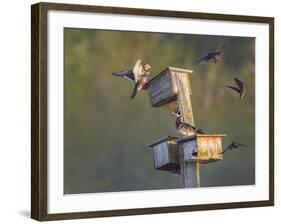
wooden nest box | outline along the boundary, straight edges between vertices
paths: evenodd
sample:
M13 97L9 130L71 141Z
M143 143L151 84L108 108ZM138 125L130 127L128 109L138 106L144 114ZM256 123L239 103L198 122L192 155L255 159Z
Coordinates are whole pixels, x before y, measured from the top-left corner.
M156 169L168 171L175 173L180 173L179 157L178 152L177 138L171 137L172 136L167 136L165 137L160 139L150 144L149 144L145 146L151 147L153 148L154 160L154 164Z
M220 134L196 134L179 139L174 137L168 136L162 138L150 144L145 145L153 148L154 160L155 169L169 171L173 173L180 173L180 158L183 158L183 161L187 162L191 162L208 163L217 161L222 159L222 143L221 138L226 135Z
M182 121L190 124L194 125L194 122L192 110L190 96L192 94L189 76L193 71L191 70L184 69L172 67L168 67L149 81L145 86L148 91L149 98L151 106L156 107L161 107L175 110L179 110L183 116L182 117Z
M209 163L212 162L217 161L222 159L222 143L221 138L225 136L224 134L196 134L198 135L189 136L185 138L182 138L178 140L177 141L179 148L180 153L182 153L182 157L184 161L189 162Z

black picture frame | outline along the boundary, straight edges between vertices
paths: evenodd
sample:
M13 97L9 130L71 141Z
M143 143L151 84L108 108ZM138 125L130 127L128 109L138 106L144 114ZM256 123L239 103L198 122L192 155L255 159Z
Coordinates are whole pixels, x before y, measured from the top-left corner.
M270 206L274 206L274 18L269 17L246 16L188 12L176 11L170 11L130 8L124 8L82 5L67 4L47 3L39 3L31 6L31 26L32 30L31 35L32 44L31 45L31 75L32 79L31 84L31 114L32 118L31 125L32 140L31 149L31 178L31 217L39 221L99 217L117 216L147 214L208 210L249 207ZM269 109L270 116L269 125L269 137L270 141L269 148L269 200L257 201L209 204L197 205L144 208L119 210L97 211L80 212L72 213L48 214L47 205L48 207L47 192L47 159L48 149L47 138L47 125L48 127L47 110L48 106L47 99L47 47L47 27L48 23L47 18L47 14L49 10L60 10L78 12L92 12L116 14L124 14L146 16L154 16L172 18L191 18L209 20L235 21L244 22L263 23L269 25L269 87L270 91L269 96L269 100L270 104Z

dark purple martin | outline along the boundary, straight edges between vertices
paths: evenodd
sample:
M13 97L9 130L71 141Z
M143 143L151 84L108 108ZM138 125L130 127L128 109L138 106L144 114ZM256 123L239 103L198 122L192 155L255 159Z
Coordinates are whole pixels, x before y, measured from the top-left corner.
M223 151L221 154L223 154L228 150L236 149L240 147L250 147L248 145L242 144L238 142L232 141Z
M246 89L245 86L242 81L237 78L234 78L235 82L237 86L225 86L239 93L239 100L242 100L244 97L246 93Z
M224 53L224 50L226 46L225 43L223 46L219 48L214 51L212 51L208 53L203 57L197 61L197 64L201 64L206 63L210 61L216 64L217 63L220 61Z

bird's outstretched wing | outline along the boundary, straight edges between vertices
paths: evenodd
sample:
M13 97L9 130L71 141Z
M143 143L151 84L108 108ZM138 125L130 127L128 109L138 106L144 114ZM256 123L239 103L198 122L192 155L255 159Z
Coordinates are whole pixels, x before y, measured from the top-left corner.
M224 44L223 46L217 49L214 53L214 57L216 60L217 61L221 60L221 59L224 54L224 52L226 45Z
M232 86L225 86L233 90L238 92L239 93L240 93L240 89L236 87Z
M244 144L237 142L233 141L234 144L240 146L245 147L249 147L249 145Z
M236 83L240 90L244 89L244 85L242 81L235 77L234 79Z
M228 150L229 150L241 147L248 147L248 145L242 144L238 142L232 141L222 152L221 154L223 154Z
M233 142L231 142L222 152L221 154L223 154L228 150L232 149L233 147Z
M132 70L130 69L128 69L126 70L114 72L112 72L112 76L113 75L117 76L122 77L129 80L134 82L134 74Z
M208 56L209 55L205 56L199 59L196 63L197 64L201 64L206 63L209 59L208 60Z
M136 96L138 87L138 85L139 84L135 83L133 91L130 97L130 99L132 99Z

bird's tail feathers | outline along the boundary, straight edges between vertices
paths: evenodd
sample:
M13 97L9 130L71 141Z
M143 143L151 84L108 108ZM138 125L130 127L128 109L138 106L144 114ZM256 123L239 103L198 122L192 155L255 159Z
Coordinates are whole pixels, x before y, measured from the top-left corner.
M197 128L196 130L198 134L206 134L201 130L203 129L199 129Z
M136 95L137 93L138 85L139 84L135 83L133 91L131 95L130 99L133 99Z
M201 58L202 59L197 60L196 63L198 65L206 63L206 61L205 60Z

